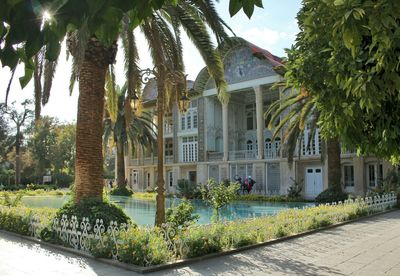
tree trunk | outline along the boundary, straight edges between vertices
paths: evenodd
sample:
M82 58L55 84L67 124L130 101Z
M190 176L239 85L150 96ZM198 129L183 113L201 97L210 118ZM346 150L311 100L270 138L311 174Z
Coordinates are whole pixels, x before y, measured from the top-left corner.
M21 138L20 136L21 134L18 126L17 130L15 146L16 151L15 168L15 185L19 185L20 184L21 176L21 165L20 150Z
M341 185L341 160L340 158L341 152L339 140L337 138L327 139L327 143L328 173L328 187L333 187L339 190L342 190Z
M76 203L79 203L82 199L91 198L102 199L103 183L103 164L102 145L103 125L102 125L104 105L104 96L105 76L108 63L104 62L105 50L98 42L91 40L88 44L84 59L79 76L79 91L78 108L76 132L76 152L75 171Z
M157 101L157 153L158 157L157 166L157 172L158 176L157 181L156 211L155 224L157 226L161 226L161 224L165 222L165 214L164 177L164 148L163 131L164 109L164 94L165 92L163 68L162 68L157 80L157 88L158 92Z
M124 147L123 143L119 138L116 142L117 150L117 175L117 182L118 188L122 188L126 187L125 178L125 172Z

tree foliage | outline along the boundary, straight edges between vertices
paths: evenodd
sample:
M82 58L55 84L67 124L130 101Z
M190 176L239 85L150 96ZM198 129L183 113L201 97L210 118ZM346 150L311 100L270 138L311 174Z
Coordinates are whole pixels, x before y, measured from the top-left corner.
M53 177L53 181L63 183L65 182L64 178L71 180L71 176L74 174L75 148L75 124L62 124L52 117L44 116L34 124L27 142L27 149L31 154L34 164L35 171L34 172L36 179L40 181L49 169Z
M34 56L43 48L46 59L50 61L56 61L61 49L61 43L68 32L85 28L91 36L95 36L102 44L111 46L118 36L120 29L120 22L125 14L129 16L131 29L139 25L143 20L152 15L154 10L160 9L165 4L189 3L193 1L182 0L127 1L121 0L112 1L96 0L80 1L76 0L40 0L36 1L0 1L0 61L3 66L8 66L13 71L19 62L25 63L25 76L20 78L21 85L25 86L33 76L35 68ZM255 6L262 7L261 0L230 0L230 13L234 16L242 7L249 18L252 14ZM197 1L207 4L209 1Z
M338 136L345 146L357 148L360 154L373 154L396 162L400 162L400 124L400 13L400 2L396 0L368 1L350 0L323 1L316 0L303 1L303 6L298 15L298 19L300 30L295 44L289 52L287 65L288 71L285 76L290 84L306 88L314 99L320 113L319 122L322 133L325 137L333 137Z

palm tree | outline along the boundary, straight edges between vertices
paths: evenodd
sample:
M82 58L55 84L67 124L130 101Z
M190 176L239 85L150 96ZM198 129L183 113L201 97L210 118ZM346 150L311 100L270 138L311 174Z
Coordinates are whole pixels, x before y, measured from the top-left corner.
M213 30L218 42L221 42L228 38L224 28L225 24L219 17L216 12L212 1L200 0L188 0L179 2L176 6L170 5L166 5L158 11L153 14L153 16L145 21L141 28L149 44L155 68L158 95L157 96L157 123L158 127L157 140L157 151L158 155L157 172L158 176L157 181L157 195L156 199L157 203L155 225L161 225L165 220L164 176L163 173L164 159L163 144L163 128L164 112L172 107L171 105L187 97L186 84L186 80L183 73L184 67L182 55L181 26L200 52L207 66L209 73L214 80L218 89L218 94L221 101L228 101L228 95L225 90L226 84L224 77L223 64L219 53L215 49L207 30L207 26ZM179 105L181 111L185 111L185 105Z
M106 90L106 112L108 115L104 121L104 129L103 144L105 147L111 136L117 150L117 184L119 188L125 187L125 165L124 154L127 149L133 149L146 146L150 146L152 148L155 143L156 134L154 131L153 124L148 113L142 113L141 116L137 116L131 109L126 107L130 104L127 94L127 86L125 85L121 88L117 85L114 89L112 78L109 77L107 81Z
M312 140L316 134L319 114L315 101L311 95L304 89L300 89L300 92L294 89L281 94L281 98L272 104L271 104L264 116L268 119L268 128L273 130L272 141L283 131L283 151L287 154L289 163L292 163L297 146L299 146L299 157L300 155L300 147L302 139L304 136L304 128L308 122L311 130L308 137L308 142L305 146L309 148ZM329 138L324 141L323 151L326 150L328 166L328 186L341 190L341 169L340 156L341 152L340 145L338 138Z

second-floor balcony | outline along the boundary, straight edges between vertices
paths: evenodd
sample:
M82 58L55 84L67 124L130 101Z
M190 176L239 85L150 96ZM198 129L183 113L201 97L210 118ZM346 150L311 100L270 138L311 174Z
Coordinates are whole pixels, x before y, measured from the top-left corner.
M257 159L257 154L258 154L256 150L237 150L235 151L229 151L228 155L228 159L229 161L240 160L253 160ZM271 148L267 149L265 149L264 154L264 159L273 159L280 158L280 154L279 149ZM223 152L208 152L208 161L212 162L213 161L222 161L224 156Z
M156 165L158 160L158 157L156 156L152 157L146 157L142 159L135 158L130 160L129 163L130 166L135 166L152 165ZM174 163L174 156L164 156L164 164L169 164Z

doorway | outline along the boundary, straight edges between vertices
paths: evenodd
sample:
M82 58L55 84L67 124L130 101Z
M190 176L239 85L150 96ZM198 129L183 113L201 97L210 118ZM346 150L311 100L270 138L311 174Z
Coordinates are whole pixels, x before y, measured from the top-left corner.
M305 171L305 198L308 199L313 199L323 191L323 181L322 168L320 167L307 167Z

